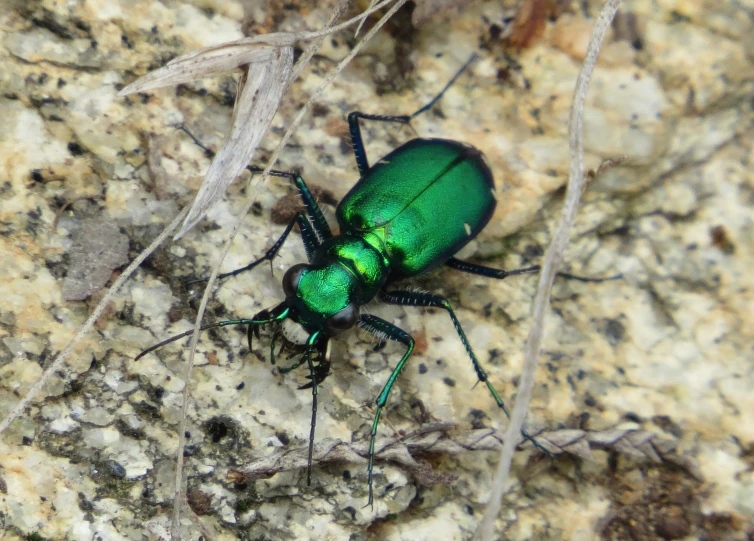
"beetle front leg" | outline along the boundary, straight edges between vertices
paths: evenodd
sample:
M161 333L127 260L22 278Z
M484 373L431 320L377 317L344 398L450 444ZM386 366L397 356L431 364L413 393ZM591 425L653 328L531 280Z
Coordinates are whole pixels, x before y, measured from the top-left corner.
M409 291L383 291L380 296L381 300L389 304L408 306L441 308L447 311L473 365L479 381L484 383L498 406L510 419L510 414L503 401L489 380L486 372L482 367L475 355L465 334L448 300L441 296L432 294ZM522 429L521 433L524 438L529 441L537 448L549 455L551 454L535 440L526 430Z
M406 346L407 350L393 371L376 400L377 408L371 430L368 457L368 484L369 496L367 505L373 506L373 487L372 483L375 448L375 442L379 420L383 409L387 401L390 392L396 380L414 349L414 339L403 330L380 318L370 315L362 315L359 322L359 326L381 339L388 339L397 341Z
M332 233L316 201L302 177L295 173L273 169L269 171L269 175L283 178L287 178L292 181L298 190L308 216L314 229L322 240L332 237ZM198 146L204 150L207 155L211 158L215 156L215 152L202 143L185 125L180 125L179 129L185 132L194 142ZM252 173L262 173L265 169L252 165L247 165L246 169Z
M265 261L272 261L284 244L293 228L294 224L298 223L300 228L306 252L311 262L311 255L319 245L319 241L311 226L303 214L299 213L291 220L282 234L279 238L266 252L263 256L243 267L229 272L218 275L219 280L240 274L253 269ZM204 282L207 279L199 279L186 282L187 285Z

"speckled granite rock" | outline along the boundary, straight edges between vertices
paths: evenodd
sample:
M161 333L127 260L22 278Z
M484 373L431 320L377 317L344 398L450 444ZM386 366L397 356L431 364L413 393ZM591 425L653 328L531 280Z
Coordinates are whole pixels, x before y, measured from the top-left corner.
M590 183L568 254L568 270L597 277L622 272L625 279L600 285L558 281L530 418L532 426L606 428L626 423L680 440L681 451L697 462L703 482L684 469L595 451L595 461L562 458L552 462L522 450L497 528L506 539L698 539L743 539L754 531L754 177L752 171L753 5L739 2L652 2L628 1L595 74L585 119L588 168L609 157L625 160ZM125 98L116 97L118 88L183 52L260 32L320 28L334 2L195 1L71 2L13 0L0 4L0 254L0 412L4 415L73 336L99 297L80 302L63 300L63 279L70 271L73 237L88 220L105 218L129 238L131 258L154 238L196 191L209 161L175 125L185 123L211 147L228 128L235 86L229 76ZM138 351L190 326L199 295L181 283L206 275L246 194L246 179L235 184L205 222L177 243L168 243L139 271L35 404L0 439L0 530L3 539L160 539L169 523L186 348L183 341L133 363ZM428 100L475 50L481 58L434 110L413 122L419 135L464 139L485 151L496 174L499 202L492 224L462 255L509 269L537 262L554 226L568 164L566 121L572 88L598 5L592 2L549 23L543 41L517 54L494 40L507 12L497 2L469 2L458 16L415 30L406 11L333 84L284 154L280 168L301 168L308 182L341 197L357 177L344 134L346 112L408 113ZM282 376L269 363L265 339L249 353L240 329L204 334L194 379L186 462L189 506L184 519L187 540L210 534L216 539L468 539L488 497L496 453L478 451L430 458L430 466L444 481L430 488L398 465L378 465L375 507L367 509L364 462L315 466L311 488L303 471L284 472L268 479L235 485L226 475L257 458L307 443L312 395L296 388L306 381L302 372ZM421 346L392 393L379 441L418 429L425 415L462 425L502 427L505 422L481 387L446 314L378 305L373 311L411 331ZM501 396L511 397L521 361L535 279L521 276L499 283L439 270L414 285L448 295ZM370 337L354 331L335 342L333 375L322 385L316 438L362 443L372 421L371 404L401 353L394 344L375 352ZM272 266L220 284L207 319L247 317L279 300L283 269L305 257L295 238ZM223 268L237 268L262 253L283 229L270 220L271 209L291 188L274 178L261 191ZM349 48L351 33L327 39L320 55L287 97L263 148L269 151L301 102ZM413 136L409 129L368 125L369 156L378 157Z

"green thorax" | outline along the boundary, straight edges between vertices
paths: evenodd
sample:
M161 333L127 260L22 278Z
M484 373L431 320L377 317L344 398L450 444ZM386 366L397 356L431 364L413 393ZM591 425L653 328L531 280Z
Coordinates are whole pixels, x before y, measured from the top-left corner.
M445 262L479 233L491 217L496 204L493 178L487 162L480 151L468 144L442 139L414 139L379 160L359 181L343 199L336 210L337 219L341 227L341 232L362 235L369 233L380 241L374 243L390 263L391 280L421 274Z
M315 318L324 320L351 304L360 306L371 301L385 283L390 272L388 260L380 249L378 240L370 238L375 244L371 244L363 235L345 234L330 238L316 251L312 263L301 275L294 303L308 326L316 326Z
M352 301L362 305L370 301L385 283L390 270L384 247L379 240L371 235L355 235L347 233L328 239L318 250L313 262L314 268L324 263L326 269L339 267L347 271L349 284L353 295Z

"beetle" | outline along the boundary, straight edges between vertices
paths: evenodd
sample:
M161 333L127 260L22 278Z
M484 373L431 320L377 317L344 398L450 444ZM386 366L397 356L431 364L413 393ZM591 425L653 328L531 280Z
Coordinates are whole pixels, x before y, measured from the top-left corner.
M360 121L367 120L405 124L434 105L476 57L472 57L436 97L412 115L388 116L353 112L348 115L348 126L360 179L338 204L335 215L341 231L334 234L301 175L283 171L272 171L272 175L289 178L297 189L305 210L293 217L280 237L262 257L242 268L219 276L225 278L253 269L264 261L272 261L295 226L299 226L308 262L294 265L285 272L281 283L286 298L275 307L263 310L250 319L236 319L205 325L202 330L236 324L246 324L249 350L262 325L291 323L303 336L300 361L280 371L284 373L304 364L308 365L310 382L300 388L312 388L313 400L308 456L307 483L311 482L312 455L316 419L318 386L330 374L329 340L356 325L378 337L379 341L392 340L404 345L405 351L376 399L376 410L370 432L368 455L368 506L373 504L373 476L376 435L380 418L394 384L412 354L415 340L403 329L375 315L362 313L361 308L376 298L388 304L440 308L447 312L473 366L479 381L484 383L498 406L508 415L508 411L477 358L451 305L444 296L391 287L400 280L425 274L442 265L463 272L497 279L538 271L539 266L507 271L462 261L453 257L487 225L496 207L494 179L489 162L481 151L468 143L438 138L415 138L400 146L370 166L363 141ZM142 352L137 359L165 344L189 335L191 330L157 344ZM280 329L273 334L270 353L274 364L274 340ZM539 446L526 432L522 431L523 436ZM262 171L250 165L251 172ZM186 130L198 145L202 144Z

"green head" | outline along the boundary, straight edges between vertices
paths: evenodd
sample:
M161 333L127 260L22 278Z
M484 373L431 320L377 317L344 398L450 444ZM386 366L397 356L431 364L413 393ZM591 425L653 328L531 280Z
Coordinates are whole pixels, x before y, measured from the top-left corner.
M353 327L359 320L358 285L353 274L337 263L331 263L323 266L313 266L305 264L299 264L292 267L285 273L282 283L286 298L283 303L288 309L287 317L299 324L309 333L320 333L328 336L332 336Z

